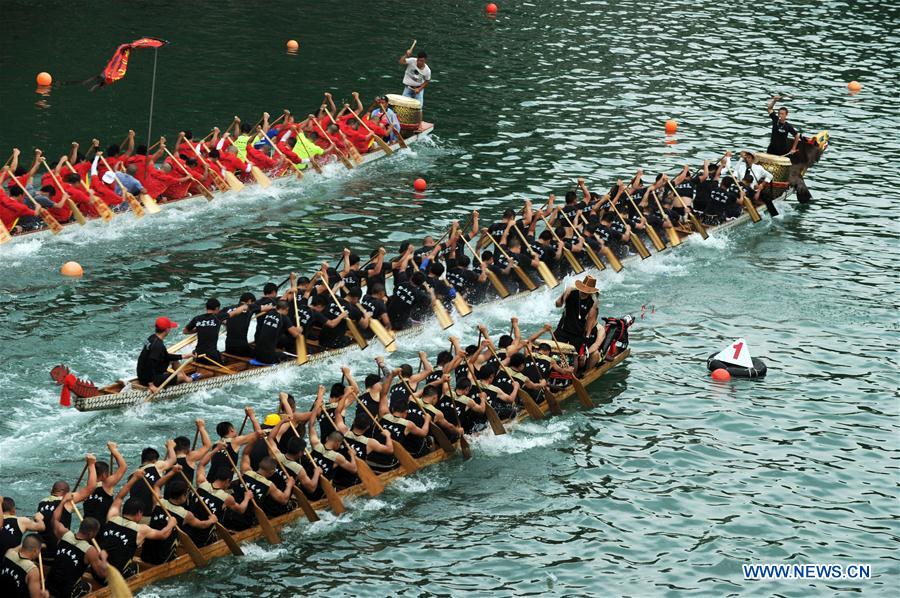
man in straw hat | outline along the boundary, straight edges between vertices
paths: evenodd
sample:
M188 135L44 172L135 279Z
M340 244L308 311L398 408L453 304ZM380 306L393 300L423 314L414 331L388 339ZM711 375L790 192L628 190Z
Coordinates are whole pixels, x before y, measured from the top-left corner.
M584 347L585 338L596 324L598 317L598 296L599 290L596 285L596 279L588 274L584 279L574 283L574 287L568 287L556 301L556 306L564 309L556 329L555 334L559 341L571 344L580 352Z

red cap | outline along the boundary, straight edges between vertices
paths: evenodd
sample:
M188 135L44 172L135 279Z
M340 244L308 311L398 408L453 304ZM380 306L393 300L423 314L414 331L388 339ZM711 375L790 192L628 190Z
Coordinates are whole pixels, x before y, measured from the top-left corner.
M155 323L156 329L168 329L177 328L178 324L167 317L161 316L156 319Z

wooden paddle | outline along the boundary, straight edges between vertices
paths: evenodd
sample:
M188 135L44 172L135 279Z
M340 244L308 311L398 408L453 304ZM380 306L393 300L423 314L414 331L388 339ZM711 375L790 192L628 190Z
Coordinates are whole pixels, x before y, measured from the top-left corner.
M734 183L738 188L741 200L752 221L756 223L760 221L761 217L758 212L752 201L744 192L739 180L731 169L729 169L729 173Z
M586 252L594 265L600 270L605 270L605 266L596 253L564 211L560 211L560 213L574 231L574 233L582 242Z
M506 259L519 279L528 290L531 291L535 290L537 286L534 282L522 269L515 260L512 259L488 231L485 229L484 234L497 248Z
M399 440L392 443L394 450L394 454L401 466L408 474L412 474L419 469L419 465ZM357 403L366 412L382 432L384 428L367 407L363 401L358 401Z
M436 422L432 421L429 434L433 436L440 447L447 455L451 455L455 453L455 446L449 440L445 433ZM417 403L424 413L429 413L423 401L416 397L408 381L401 375L399 378L407 389L412 399Z
M309 115L309 117L318 129L324 140L328 141L330 145L330 149L337 155L340 160L348 170L352 170L354 168L352 163L337 147L313 115Z
M369 133L373 135L373 138L386 155L393 155L393 149L380 137L374 133L368 125L364 122L360 116L349 107L346 103L345 107L357 120Z
M658 252L665 250L667 248L651 224L650 224L645 215L636 204L627 189L622 189L637 214L644 220L645 226L645 231Z
M582 382L578 378L577 376L573 374L572 379L573 386L580 401L583 406L591 409L594 405ZM551 328L550 332L555 344L556 344L558 350L560 349L561 345L556 337L555 333Z
M111 595L115 598L132 598L133 595L121 572L113 566L107 563L107 580ZM83 522L84 518L74 501L71 501L73 510L80 522ZM103 552L95 537L90 541L99 554Z
M308 354L305 336L305 331L301 330L300 335L295 340L296 365L302 365L307 363L309 359ZM300 318L297 297L298 292L295 286L293 297L293 305L295 319L299 327ZM295 276L292 272L291 277Z
M11 234L5 225L1 220L0 223L0 244L6 243L12 240Z
M210 190L205 186L195 177L191 174L178 158L175 157L167 148L163 148L166 153L179 168L195 183L201 188L201 192L208 201L213 201L214 196Z
M368 347L368 343L361 333L356 323L352 320L347 312L334 293L327 280L327 276L319 276L320 279L335 303L339 307L341 314L347 314L345 318L348 328L352 337L359 347L361 349L365 349Z
M233 187L230 182L220 173L216 169L209 161L205 159L195 146L189 142L188 144L199 162L205 165L213 177L217 186L223 192L233 189L237 192L243 189L243 184L238 183L240 187Z
M307 138L301 129L298 133L298 142L307 158L308 162L310 163L317 174L322 174L322 169L321 167L311 154L306 144ZM302 140L299 139L299 136L303 136Z
M654 190L651 189L650 192L664 220L669 224L668 228L664 227L670 245L674 247L680 245L681 241L680 237L675 229L673 224L667 213L663 208Z
M533 419L537 420L544 419L544 414L540 408L531 396L524 388L520 387L518 397L522 402L525 409ZM489 351L497 361L500 368L502 368L507 377L512 381L516 380L508 368L502 362L490 344L488 344Z
M412 44L408 50L407 52L410 54L411 54L416 45L417 41L417 40L414 39Z
M559 282L549 269L546 263L541 260L537 253L533 248L517 225L514 225L513 228L519 237L522 243L532 257L538 259L537 271L549 288L556 288L559 284Z
M708 234L704 225L700 221L694 213L692 209L688 207L674 186L671 181L667 181L675 196L681 204L696 231L700 234L703 240L708 239Z
M112 173L114 178L114 183L120 186L124 196L136 218L142 218L145 212L142 205L137 200L125 187L118 179L115 175L116 171L112 168L103 156L101 152L97 152L97 155L108 171Z
M486 408L485 412L489 423L494 434L499 436L500 435L506 434L506 430L501 419L492 406L488 398L484 398ZM464 359L471 376L479 392L484 393L484 389L479 381L472 365L467 359Z
M509 296L510 292L500 280L498 276L487 266L485 266L475 248L473 248L463 235L461 238L466 246L473 254L474 259L477 260L489 280L501 298L505 298Z
M179 543L189 555L191 559L197 567L204 567L208 565L208 561L202 554L191 538L180 526L176 524L175 529L178 536ZM157 504L165 513L167 517L174 518L169 511L153 487L145 476L141 476L141 479L147 487Z
M46 592L44 566L42 556L42 554L39 550L38 554L40 583L41 587L41 593Z
M53 170L48 166L46 159L42 156L41 162L50 175L57 187L66 197L67 204L73 213L76 221L83 227L86 223L86 219L77 205L64 191L61 183Z
M319 484L326 496L330 508L335 515L339 515L346 511L343 502L329 479L325 477L324 473L315 461L310 453L309 449L305 449L305 453L314 467L319 470Z
M432 300L432 306L433 312L439 324L444 331L453 325L453 321L440 299L435 296ZM423 285L433 296L433 291L427 283L423 283Z
M23 186L17 177L13 176L12 179L22 190L26 196L32 203L37 214L47 225L54 235L58 234L62 231L62 227L58 221L42 206L37 202L24 185Z
M541 214L541 218L557 243L563 246L563 254L575 273L579 274L584 272L584 268L577 259L569 248L565 246L564 242L560 238L543 215Z
M95 196L92 189L87 184L79 175L79 182L87 193L88 193L91 204L100 216L105 222L109 222L113 218L113 214L108 205L103 201ZM73 172L76 172L74 168L68 160L64 156L63 160Z
M192 357L183 362L175 371L171 373L157 389L156 392L151 394L158 394L182 371L190 364L196 359Z
M641 239L640 239L636 230L632 230L630 236L630 241L642 260L650 257L650 253ZM624 226L628 226L626 221L616 207L611 198L609 204Z
M459 435L458 441L460 449L464 459L468 460L472 458L472 450L465 436L465 433ZM448 389L450 394L450 398L455 402L457 401L457 395L452 387L448 382ZM456 407L454 407L456 425L462 428L463 424L458 412L456 412Z
M247 485L241 473L235 464L229 452L225 449L224 453L234 471L243 487L245 492L249 493L251 502L253 506L256 518L265 537L270 544L277 544L281 543L281 539L264 512L257 503L254 495Z
M303 174L301 170L297 169L291 161L287 157L284 153L268 136L261 128L259 130L260 134L264 137L273 148L284 160L286 164L286 168L291 168L293 169L298 180L302 180Z
M559 401L555 394L549 389L549 380L546 378L543 379L548 382L548 386L541 390L547 402L551 412L555 415L562 415L562 410ZM525 348L526 352L531 360L533 366L540 376L540 369L534 356L530 348L526 343Z
M377 496L381 494L385 488L383 483L379 477L374 473L365 460L365 458L361 458L357 455L355 459L358 469L357 473L367 492L371 496ZM327 410L323 408L323 412L333 427L337 430L337 425ZM346 449L355 453L345 438L341 438Z
M225 543L233 555L238 556L243 556L244 554L238 543L224 525L217 521L214 525L217 531L217 537ZM210 517L214 515L184 472L180 470L180 474L197 500L203 507Z

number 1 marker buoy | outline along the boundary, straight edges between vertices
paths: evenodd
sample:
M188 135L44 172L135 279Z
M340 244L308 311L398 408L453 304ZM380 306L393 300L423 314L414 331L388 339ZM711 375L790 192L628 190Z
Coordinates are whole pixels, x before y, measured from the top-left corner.
M724 376L720 371L717 375L717 370L722 370L731 377L760 378L766 376L767 368L764 362L759 359L752 357L747 341L743 338L739 338L725 348L709 357L707 361L707 367L713 374L713 379L724 380Z

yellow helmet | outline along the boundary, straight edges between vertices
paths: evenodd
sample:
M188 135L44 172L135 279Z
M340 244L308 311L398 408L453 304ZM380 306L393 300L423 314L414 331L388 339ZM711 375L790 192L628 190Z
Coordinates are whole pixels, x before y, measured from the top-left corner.
M278 425L281 421L281 417L277 414L268 414L263 421L263 425L271 427Z

